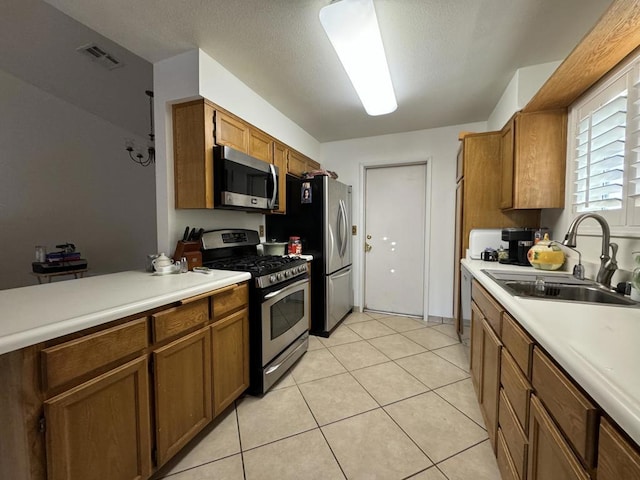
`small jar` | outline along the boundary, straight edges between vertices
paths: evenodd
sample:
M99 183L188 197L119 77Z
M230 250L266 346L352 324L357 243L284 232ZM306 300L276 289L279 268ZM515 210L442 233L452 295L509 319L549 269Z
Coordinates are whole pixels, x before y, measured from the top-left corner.
M302 252L302 247L300 239L300 237L296 236L291 236L289 239L288 249L288 253L291 254L296 255L300 255Z

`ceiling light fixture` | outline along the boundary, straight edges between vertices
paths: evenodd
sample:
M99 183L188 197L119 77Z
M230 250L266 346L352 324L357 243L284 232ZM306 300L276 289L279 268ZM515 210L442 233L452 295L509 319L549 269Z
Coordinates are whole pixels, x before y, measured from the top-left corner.
M396 110L397 104L391 80L374 7L373 0L338 0L322 8L319 14L320 21L351 81L367 113L372 116L388 114Z
M154 92L146 89L145 93L149 98L150 120L150 127L149 140L147 148L147 158L145 158L140 151L134 156L133 154L135 145L133 139L125 139L125 145L126 149L129 153L130 158L135 162L144 167L148 166L155 163L155 154L154 141L155 137L154 132L154 119L153 102Z

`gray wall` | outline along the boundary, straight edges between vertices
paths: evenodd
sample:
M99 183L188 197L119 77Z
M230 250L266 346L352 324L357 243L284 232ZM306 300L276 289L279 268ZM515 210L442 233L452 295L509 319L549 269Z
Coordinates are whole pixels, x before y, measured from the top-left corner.
M0 273L0 290L34 284L38 281L30 274L35 245L46 245L51 252L58 243L73 242L89 262L90 274L100 274L144 267L144 255L156 251L155 179L153 167L143 168L133 163L124 149L124 138L131 137L144 144L144 139L72 104L0 70L0 247L3 257Z

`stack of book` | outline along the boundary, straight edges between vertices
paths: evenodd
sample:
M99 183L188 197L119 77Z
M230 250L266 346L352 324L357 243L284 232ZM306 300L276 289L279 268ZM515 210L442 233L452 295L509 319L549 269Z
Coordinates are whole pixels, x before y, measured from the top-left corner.
M46 253L46 262L32 262L32 269L34 273L39 273L43 274L64 272L78 270L82 270L87 268L88 263L86 259L82 259L80 252L69 252L59 251L59 252Z

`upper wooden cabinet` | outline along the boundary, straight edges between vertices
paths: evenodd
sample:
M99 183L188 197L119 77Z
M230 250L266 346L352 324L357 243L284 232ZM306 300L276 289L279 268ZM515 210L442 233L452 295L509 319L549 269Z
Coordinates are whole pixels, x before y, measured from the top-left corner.
M524 209L563 208L565 198L565 175L567 132L567 115L565 109L528 113L517 112L500 132L501 184L500 209Z
M295 151L253 126L205 99L173 105L174 172L175 208L214 208L214 196L213 146L218 145L226 145L265 162L275 164L279 170L279 209L273 213L286 213L286 174L300 176L307 171L319 169L321 164Z
M215 115L215 125L214 140L217 145L224 145L246 153L249 151L250 139L250 127L244 122L239 119L220 110L216 110Z
M296 151L289 149L288 160L288 173L295 176L301 177L306 172L319 169L321 166L320 164Z
M269 136L258 130L251 128L249 131L249 145L248 154L255 158L262 160L268 163L273 163L273 148L272 146L274 142Z
M214 105L204 100L198 100L179 104L173 105L174 175L175 197L175 208L214 208L213 190L213 158L214 136Z

